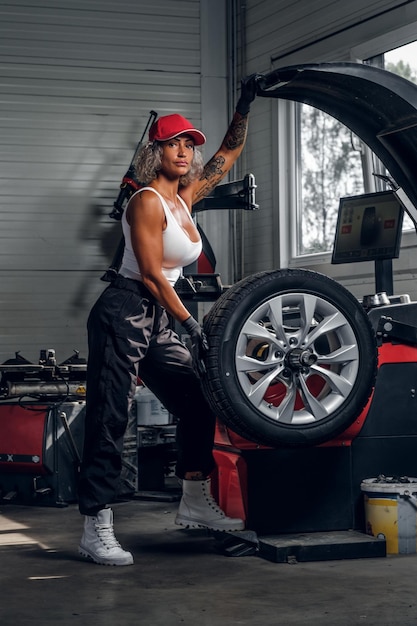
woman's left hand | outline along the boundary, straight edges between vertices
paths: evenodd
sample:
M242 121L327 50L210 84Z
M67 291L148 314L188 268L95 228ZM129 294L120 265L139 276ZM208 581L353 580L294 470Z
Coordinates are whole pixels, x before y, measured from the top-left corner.
M200 379L206 372L206 368L203 360L209 349L207 338L200 324L191 316L182 323L182 325L189 335L191 343L191 349L190 349L193 360L194 371Z

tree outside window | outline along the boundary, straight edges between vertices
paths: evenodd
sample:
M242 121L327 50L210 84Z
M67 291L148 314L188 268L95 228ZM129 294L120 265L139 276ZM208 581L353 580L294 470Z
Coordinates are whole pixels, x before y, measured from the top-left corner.
M332 249L340 197L359 194L374 190L364 188L363 162L365 146L350 130L334 118L315 108L304 104L298 106L298 133L299 143L298 156L299 186L297 248L297 255L302 255L327 252ZM417 41L381 54L367 62L384 68L417 83ZM375 171L383 171L383 166L374 155ZM403 228L410 228L411 222L405 218Z
M303 104L300 109L301 172L300 183L300 191L302 206L301 233L299 233L299 254L307 254L328 251L332 248L340 196L359 194L363 192L362 170L361 166L360 143L345 126L329 115L313 107Z

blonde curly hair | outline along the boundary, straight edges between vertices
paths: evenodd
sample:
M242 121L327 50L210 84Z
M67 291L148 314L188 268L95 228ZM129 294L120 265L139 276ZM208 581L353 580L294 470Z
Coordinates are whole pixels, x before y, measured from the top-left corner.
M154 141L146 143L140 150L133 164L136 174L137 180L141 183L146 185L156 178L161 167L162 155L162 142ZM201 176L204 166L202 154L198 148L194 146L194 155L190 170L186 175L180 177L179 182L180 186L186 186Z

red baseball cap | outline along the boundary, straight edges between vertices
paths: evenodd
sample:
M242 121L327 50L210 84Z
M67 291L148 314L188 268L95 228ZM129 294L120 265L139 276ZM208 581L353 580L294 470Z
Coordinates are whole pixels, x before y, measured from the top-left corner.
M195 145L201 145L205 143L206 139L205 135L191 124L191 122L184 117L178 114L173 114L159 117L152 125L149 131L149 141L166 141L180 135L185 134L190 135L194 141Z

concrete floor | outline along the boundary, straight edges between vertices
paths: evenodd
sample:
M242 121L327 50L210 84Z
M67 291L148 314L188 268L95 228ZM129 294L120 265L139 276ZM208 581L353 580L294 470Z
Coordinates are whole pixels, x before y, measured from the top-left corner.
M0 506L0 626L88 625L93 626L167 626L302 625L335 626L344 625L413 626L417 625L417 555L398 555L379 558L288 564L269 562L257 556L231 557L224 554L224 544L203 530L187 530L173 525L177 504L134 500L114 505L116 534L123 546L134 553L135 565L128 567L107 567L85 562L77 553L82 521L75 504L64 508L25 506L10 504Z

